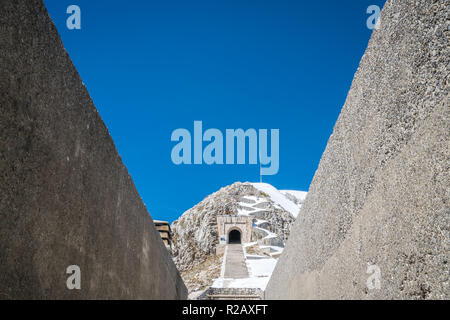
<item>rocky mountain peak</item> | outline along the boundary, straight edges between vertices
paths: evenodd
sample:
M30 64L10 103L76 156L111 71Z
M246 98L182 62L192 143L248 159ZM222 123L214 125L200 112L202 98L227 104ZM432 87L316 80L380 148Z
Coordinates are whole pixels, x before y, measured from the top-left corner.
M185 281L188 287L192 287L204 286L220 273L220 259L216 260L218 256L216 249L219 243L217 217L222 216L247 216L253 221L251 240L268 246L272 246L282 249L289 235L290 228L300 208L306 193L295 191L280 191L268 184L260 183L236 182L208 196L192 208L183 213L181 217L172 224L173 239L172 248L173 259L178 268L185 277ZM193 269L197 275L206 264L211 271L211 275L204 275L199 279L186 279L187 274L192 274Z

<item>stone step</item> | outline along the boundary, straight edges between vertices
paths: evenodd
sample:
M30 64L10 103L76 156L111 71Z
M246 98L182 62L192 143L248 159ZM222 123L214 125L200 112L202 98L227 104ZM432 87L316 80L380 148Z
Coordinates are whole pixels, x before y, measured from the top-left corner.
M256 288L214 288L210 287L197 298L199 300L262 300L263 296L263 290Z
M245 257L243 251L242 244L229 244L227 247L227 253L225 259L226 259L225 264L224 277L227 278L237 279L240 278L246 278L249 276L247 267L245 261Z

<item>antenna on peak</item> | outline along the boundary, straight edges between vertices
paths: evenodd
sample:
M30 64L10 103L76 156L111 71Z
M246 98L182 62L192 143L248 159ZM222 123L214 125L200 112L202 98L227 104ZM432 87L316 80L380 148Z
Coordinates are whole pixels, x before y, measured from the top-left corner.
M260 183L262 183L262 179L261 168L261 157L259 152L259 171L260 179Z

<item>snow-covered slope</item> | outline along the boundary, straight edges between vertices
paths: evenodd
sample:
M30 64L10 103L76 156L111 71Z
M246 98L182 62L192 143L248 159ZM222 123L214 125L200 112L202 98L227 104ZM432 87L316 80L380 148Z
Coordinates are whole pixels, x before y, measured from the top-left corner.
M294 202L299 203L303 203L307 195L307 192L303 191L291 190L280 190L281 193L288 197L288 198L293 197L295 198Z
M307 193L302 191L296 191L286 190L282 191L277 189L271 185L266 183L252 183L253 186L270 197L273 202L292 214L296 218L299 212L301 206ZM295 199L299 200L296 204Z

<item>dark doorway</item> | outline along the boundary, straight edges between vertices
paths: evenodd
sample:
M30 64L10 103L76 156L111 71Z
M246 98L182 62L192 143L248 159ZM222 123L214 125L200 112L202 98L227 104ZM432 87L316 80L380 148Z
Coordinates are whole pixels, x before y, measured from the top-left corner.
M229 232L228 239L228 243L231 244L240 244L241 242L241 233L237 230L233 230Z

